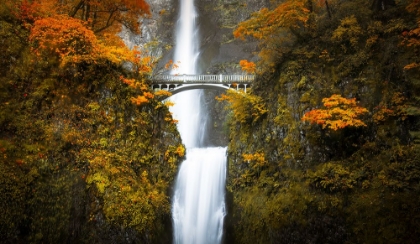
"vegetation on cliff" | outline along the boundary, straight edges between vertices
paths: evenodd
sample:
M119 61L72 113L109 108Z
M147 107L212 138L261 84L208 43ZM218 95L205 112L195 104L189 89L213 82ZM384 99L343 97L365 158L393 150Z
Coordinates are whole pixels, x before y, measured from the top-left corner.
M228 190L233 197L227 239L242 243L420 243L420 79L418 51L420 44L420 1L416 0L321 0L273 0L271 8L262 9L238 25L233 35L239 39L260 41L260 62L240 61L239 65L244 71L258 74L251 93L228 92L218 98L228 103L229 159ZM121 24L133 31L138 31L137 15L148 15L150 11L145 1L139 0L67 0L3 0L0 6L0 217L0 243L167 243L171 240L168 192L180 159L184 157L184 148L167 107L156 99L169 94L149 92L147 77L153 66L153 59L143 55L139 49L128 50L115 34L121 30ZM239 15L230 0L219 8ZM230 27L232 18L227 18L225 28ZM240 9L247 9L246 4L240 4Z
M146 243L167 242L171 240L170 221L169 185L173 180L178 164L184 156L184 149L168 108L154 97L166 94L153 94L148 91L147 73L151 71L152 60L137 50L128 50L115 34L119 30L117 22L136 28L130 21L149 11L145 1L3 1L0 7L0 210L0 243ZM116 13L112 7L124 12Z
M288 0L274 2L272 9L262 9L238 25L233 34L241 39L256 38L260 40L260 60L255 67L248 62L240 61L244 70L259 74L251 93L247 95L254 103L244 97L229 93L223 97L232 111L229 120L230 141L229 148L229 177L228 188L233 196L229 239L242 243L414 243L420 242L420 125L420 82L418 62L420 2L416 0L329 1Z

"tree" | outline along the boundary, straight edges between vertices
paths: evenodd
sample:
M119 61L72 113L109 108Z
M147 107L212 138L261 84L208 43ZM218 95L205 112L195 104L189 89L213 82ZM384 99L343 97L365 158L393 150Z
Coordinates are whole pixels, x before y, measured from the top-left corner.
M225 108L233 112L235 120L239 123L243 124L250 123L255 123L263 117L268 111L261 97L247 93L241 92L242 91L227 90L227 94L223 94L219 97L215 97L219 101L226 101L230 104Z
M340 25L333 33L332 39L333 41L338 43L347 44L351 47L355 49L357 49L357 47L359 43L360 36L363 34L363 30L360 26L355 16L353 14L352 16L346 17L342 19Z
M250 62L246 60L241 60L240 63L239 63L243 71L247 72L248 73L255 73L256 69L256 64L254 62Z
M322 128L329 128L333 130L338 130L350 126L357 127L366 125L363 121L357 118L358 116L368 112L369 111L365 108L357 106L356 100L355 98L349 99L341 97L341 95L334 94L331 97L322 99L325 109L315 109L305 113L301 119L303 121L308 121L312 124L317 124L322 125Z
M87 22L89 27L96 33L100 33L106 31L115 33L120 31L121 25L136 33L139 33L139 17L150 15L150 6L143 0L32 0L34 1L26 0L6 0L6 4L13 10L15 14L25 20L33 21L37 18L44 17L50 17L57 14L64 15L82 20Z
M306 1L300 0L287 0L276 7L275 9L271 10L264 8L257 12L253 13L250 19L240 23L233 33L234 37L245 40L245 37L250 36L260 40L260 44L262 48L260 54L263 63L267 65L272 65L275 58L277 58L290 50L290 44L293 43L293 39L296 34L298 29L304 27L309 18L309 11L305 6Z
M61 6L59 7L69 10L68 16L78 18L89 22L89 25L96 34L110 28L119 29L120 24L134 32L139 32L139 23L138 18L141 16L145 16L150 15L150 9L148 4L143 0L70 0L66 1L60 1Z
M408 12L413 13L416 15L417 19L417 26L413 29L408 32L404 32L403 34L405 37L405 39L403 43L409 47L419 47L420 45L420 0L410 0L409 3L406 8ZM409 64L404 67L406 69L410 69L419 67L420 65L418 62L414 62Z
M71 58L74 62L77 59L86 59L89 57L95 57L94 53L99 51L98 48L98 41L93 32L84 25L83 21L63 15L56 15L58 16L42 18L35 21L31 29L29 39L32 43L34 48L33 49L38 56L43 52L56 53L63 59Z

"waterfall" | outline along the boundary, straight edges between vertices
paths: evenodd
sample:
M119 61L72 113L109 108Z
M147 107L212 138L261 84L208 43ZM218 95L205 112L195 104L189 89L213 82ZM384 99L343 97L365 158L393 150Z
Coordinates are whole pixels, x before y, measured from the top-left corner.
M223 220L225 215L224 192L226 169L226 148L215 147L213 148L192 148L187 151L187 159L183 162L178 175L173 203L174 241L178 244L213 244L221 242L223 229Z
M225 203L224 199L226 174L226 148L216 147L205 147L207 115L203 108L202 90L190 90L175 95L170 98L176 105L171 108L174 118L178 120L178 130L187 149L186 159L181 165L175 184L172 206L172 212L174 228L174 243L179 244L214 244L221 243L223 231L223 221L225 214ZM198 31L195 24L197 16L193 0L180 0L180 12L176 30L176 38L174 60L178 64L179 68L171 72L175 74L197 74L196 64L199 55L198 42Z

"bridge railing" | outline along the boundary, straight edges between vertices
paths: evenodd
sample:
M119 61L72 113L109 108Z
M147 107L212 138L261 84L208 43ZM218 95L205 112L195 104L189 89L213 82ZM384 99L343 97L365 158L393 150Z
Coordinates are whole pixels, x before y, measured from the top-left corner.
M223 83L251 83L255 80L255 75L225 75L219 74L221 75L157 75L150 78L155 83Z

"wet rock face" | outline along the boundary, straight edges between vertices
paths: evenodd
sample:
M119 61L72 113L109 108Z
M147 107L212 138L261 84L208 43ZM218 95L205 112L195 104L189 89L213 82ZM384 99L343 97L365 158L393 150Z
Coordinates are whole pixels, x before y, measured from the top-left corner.
M130 48L137 46L143 48L147 53L155 58L159 58L163 57L156 70L162 72L165 63L169 61L172 57L172 48L175 40L174 35L175 33L174 28L177 17L179 1L177 0L148 0L149 6L150 6L151 16L147 18L142 18L139 20L141 23L141 34L136 34L126 31L122 31L121 36Z
M206 74L207 73L213 74L242 73L238 64L241 59L254 60L258 59L254 53L257 49L257 42L243 41L234 39L232 32L236 27L238 23L248 18L251 13L269 5L269 0L260 1L250 0L194 0L199 16L197 23L200 34L200 52L199 63L200 73ZM149 0L152 16L148 18L141 19L142 25L141 35L139 35L123 32L122 35L130 47L137 46L143 47L148 43L153 42L152 55L161 58L155 70L156 73L164 73L169 71L164 69L165 64L173 58L173 48L175 44L175 26L178 16L179 0Z
M242 73L238 64L240 60L244 59L251 60L256 60L257 58L254 53L258 49L256 41L248 41L236 40L232 34L238 23L248 18L252 12L257 11L263 7L268 6L268 1L259 1L247 0L243 1L233 0L220 0L216 1L202 0L197 0L196 5L200 15L198 23L201 36L201 40L200 66L203 73L217 74Z

